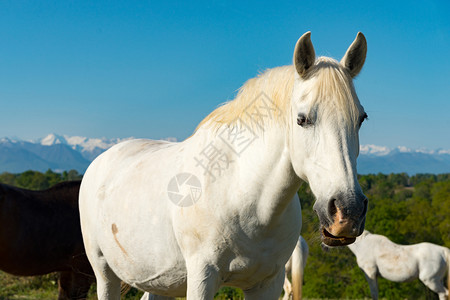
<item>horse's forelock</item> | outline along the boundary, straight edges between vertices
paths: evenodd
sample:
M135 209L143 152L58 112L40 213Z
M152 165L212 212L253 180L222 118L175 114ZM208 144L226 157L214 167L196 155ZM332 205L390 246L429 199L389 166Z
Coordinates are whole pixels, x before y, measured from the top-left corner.
M361 113L362 107L356 94L351 76L345 68L338 62L332 58L324 57L319 57L316 62L309 75L312 83L309 87L309 93L314 101L321 110L322 114L325 119L337 113L341 114L348 126L354 127L359 125L359 120Z

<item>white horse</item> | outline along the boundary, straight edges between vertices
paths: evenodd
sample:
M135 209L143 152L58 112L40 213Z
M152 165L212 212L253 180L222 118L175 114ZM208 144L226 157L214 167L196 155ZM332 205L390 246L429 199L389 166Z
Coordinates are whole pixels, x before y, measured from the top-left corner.
M221 286L241 287L247 299L277 299L281 293L284 280L284 267L296 244L301 230L300 203L295 195L303 181L307 181L317 199L314 207L321 222L322 243L331 246L342 246L351 243L363 232L367 203L357 180L356 161L359 151L359 128L366 115L356 95L352 80L360 71L365 60L367 45L364 37L360 32L341 61L323 57L316 59L309 32L299 38L294 51L294 65L271 69L246 83L240 90L236 99L218 108L202 121L193 135L181 143L145 140L128 141L117 145L102 154L90 165L83 178L80 190L80 211L82 231L87 255L96 275L98 299L120 299L120 280L134 287L162 296L185 296L189 299L212 299Z
M309 253L309 248L306 242L302 236L300 236L296 246L292 255L288 261L285 266L285 280L283 288L284 288L284 295L283 300L287 300L291 299L296 300L302 299L302 290L304 269L306 265L307 258ZM289 279L290 276L291 282Z
M391 281L398 282L403 282L419 278L426 286L439 295L439 300L447 300L448 292L443 283L443 279L447 270L450 271L450 249L430 243L422 243L411 245L399 245L394 243L384 236L373 234L365 230L363 234L355 240L356 242L348 246L355 255L357 259L358 266L362 269L369 284L371 293L373 299L378 299L377 274ZM450 272L448 284L450 288Z

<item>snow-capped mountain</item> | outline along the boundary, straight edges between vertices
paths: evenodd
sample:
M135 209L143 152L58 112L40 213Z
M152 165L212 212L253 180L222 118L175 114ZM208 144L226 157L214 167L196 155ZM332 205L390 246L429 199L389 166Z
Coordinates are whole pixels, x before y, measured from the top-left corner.
M360 155L358 159L358 173L362 174L377 173L400 173L404 172L409 174L426 173L431 173L435 174L444 173L450 173L450 150L438 149L440 150L416 149L411 149L403 146L399 146L393 149L384 146L368 145L361 145L360 150Z
M90 160L86 159L81 153L73 149L68 145L61 143L56 143L52 145L44 145L37 143L26 141L4 138L0 140L0 172L6 172L18 173L30 170L45 171L49 169L57 171L69 170L74 169L80 172L84 172L87 167L90 163Z
M414 149L408 148L404 146L399 146L393 149L384 146L380 146L370 144L366 145L360 145L360 154L364 155L381 156L388 155L394 153L421 153L435 155L446 154L450 154L450 149L448 150L441 149L437 150L431 150L422 148Z
M67 145L74 150L81 153L83 157L90 161L91 161L105 150L118 143L126 140L133 139L132 137L123 139L117 138L113 139L99 138L90 138L78 136L57 135L52 133L43 138L35 140L34 142L44 146L49 146L56 145L60 144Z
M83 174L94 158L115 144L132 138L119 139L91 138L76 136L50 134L43 138L30 141L8 138L0 138L0 172L6 172L18 173L29 170L45 171L49 169L60 171L74 169ZM441 150L411 149L401 146L392 149L384 146L370 145L361 145L358 161L358 173L362 174L377 173L399 173L404 172L409 174L424 173L450 173L450 150L440 149ZM176 141L175 137L166 139L170 141Z
M37 140L26 141L18 139L4 138L0 138L0 172L7 172L18 173L30 170L34 170L44 172L50 169L56 171L61 171L74 169L81 173L83 173L92 161L100 154L112 146L120 142L131 139L131 137L123 139L89 138L78 136L70 136L64 135L50 134L45 137ZM176 141L176 138L166 138L170 141Z

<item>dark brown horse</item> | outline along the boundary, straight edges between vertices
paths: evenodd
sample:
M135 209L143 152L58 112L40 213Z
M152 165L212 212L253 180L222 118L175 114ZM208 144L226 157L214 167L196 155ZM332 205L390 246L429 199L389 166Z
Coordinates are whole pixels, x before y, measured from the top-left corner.
M0 269L10 274L22 276L30 276L47 274L53 272L59 272L59 294L58 299L85 299L91 285L95 280L94 274L85 253L81 231L78 207L78 197L80 185L80 181L73 181L58 184L49 189L41 191L33 191L2 184L0 184Z

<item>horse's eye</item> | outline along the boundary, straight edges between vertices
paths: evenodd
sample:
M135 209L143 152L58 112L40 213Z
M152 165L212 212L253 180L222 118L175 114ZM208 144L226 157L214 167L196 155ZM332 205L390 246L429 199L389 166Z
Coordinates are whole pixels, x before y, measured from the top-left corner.
M359 127L361 127L362 123L369 118L368 117L368 116L365 112L364 115L360 118L359 123Z
M308 118L305 114L299 114L297 120L297 124L302 127L309 126L309 125L313 125L313 122L309 119Z

